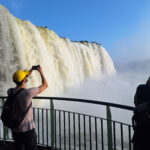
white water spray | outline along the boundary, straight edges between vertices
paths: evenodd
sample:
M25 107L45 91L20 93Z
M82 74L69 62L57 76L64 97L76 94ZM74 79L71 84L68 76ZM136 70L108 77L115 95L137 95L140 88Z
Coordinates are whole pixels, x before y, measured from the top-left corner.
M34 65L41 65L48 81L49 87L45 94L49 96L54 96L62 92L66 89L72 87L81 83L88 77L93 78L99 78L101 74L111 75L115 73L115 69L113 63L111 59L103 47L98 44L94 43L82 42L72 42L68 39L58 37L54 32L46 28L34 26L31 22L27 21L23 21L16 18L11 15L7 10L7 9L0 5L0 95L6 95L6 91L8 87L13 86L12 78L12 74L18 69L30 69ZM40 78L37 73L33 72L32 78L29 82L29 86L37 86L41 83Z

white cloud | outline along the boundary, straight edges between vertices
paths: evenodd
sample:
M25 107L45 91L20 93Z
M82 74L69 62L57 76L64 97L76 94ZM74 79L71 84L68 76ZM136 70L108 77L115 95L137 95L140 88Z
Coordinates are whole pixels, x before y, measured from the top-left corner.
M124 37L125 38L120 39L113 45L112 50L113 51L115 52L114 60L125 62L138 60L142 60L149 59L150 57L150 30L149 25L150 27L150 23L149 19L150 15L148 15L148 19L144 19L137 24L136 24L132 30L133 31L128 31L128 36Z

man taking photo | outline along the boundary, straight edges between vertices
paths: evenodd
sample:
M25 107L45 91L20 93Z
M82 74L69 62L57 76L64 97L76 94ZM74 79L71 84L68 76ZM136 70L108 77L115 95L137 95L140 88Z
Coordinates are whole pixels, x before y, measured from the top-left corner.
M16 109L14 109L18 111L18 113L26 112L25 115L24 117L23 115L23 120L19 126L13 129L12 130L12 134L13 134L15 150L23 150L21 149L25 148L25 150L37 150L37 137L35 129L35 126L33 118L32 102L32 98L44 91L48 86L46 79L43 73L42 68L39 64L38 66L33 66L29 71L25 70L26 71L20 70L16 71L13 75L13 82L17 85L15 86L17 87L8 89L7 94L8 92L8 96L11 94L15 95L16 93L15 100L16 100L18 104ZM26 88L26 84L28 80L28 77L32 74L33 70L37 70L40 74L41 75L42 83L40 86L31 88Z

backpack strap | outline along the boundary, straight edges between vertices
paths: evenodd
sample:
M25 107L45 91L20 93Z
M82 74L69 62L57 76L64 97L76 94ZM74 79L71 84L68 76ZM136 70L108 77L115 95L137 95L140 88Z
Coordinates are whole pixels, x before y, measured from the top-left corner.
M14 95L13 93L13 89L11 89L10 94L7 96L9 97L7 103L12 104L13 104L14 101L11 101L11 97L12 98L14 99L20 92L24 90L24 88L19 89ZM9 100L9 98L10 98L10 99Z
M19 89L14 95L13 93L13 89L11 89L11 94L7 96L12 96L13 98L17 96L20 92L24 90L24 88Z
M24 113L24 117L25 117L29 110L32 105L32 101L29 106L25 112Z
M22 113L22 118L21 116L20 125L26 116L28 112L32 105L32 100L30 104L28 107L25 111L25 112ZM15 95L15 96L19 94L22 90L25 90L23 88L18 91L17 92Z
M32 105L32 101L29 106L25 112L23 113L22 117L21 121L22 119L21 124L22 122L25 118L29 110Z
M22 120L23 121L27 114L29 110L32 105L32 101L29 106L25 112L24 111ZM14 97L20 93L20 92L24 90L24 88L20 88L22 89L18 89L20 90L16 92L13 97Z

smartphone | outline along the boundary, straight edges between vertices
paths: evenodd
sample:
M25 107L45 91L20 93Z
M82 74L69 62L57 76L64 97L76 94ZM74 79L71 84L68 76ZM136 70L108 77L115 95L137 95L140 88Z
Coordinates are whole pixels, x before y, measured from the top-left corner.
M32 66L32 70L38 70L36 69L40 66L38 65L36 66Z

